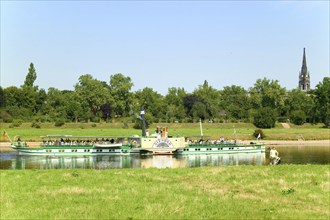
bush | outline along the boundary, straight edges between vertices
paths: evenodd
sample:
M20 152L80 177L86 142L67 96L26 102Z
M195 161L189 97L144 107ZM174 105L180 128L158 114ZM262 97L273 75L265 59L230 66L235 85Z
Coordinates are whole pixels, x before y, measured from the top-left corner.
M292 122L296 125L303 125L306 121L306 115L304 111L300 110L295 110L297 111L293 111L290 115L290 118Z
M31 127L38 128L38 129L41 128L41 124L37 122L33 122L31 125Z
M1 111L0 116L0 117L3 121L3 122L7 123L11 123L13 122L13 118L9 113L5 111Z
M15 127L20 127L22 125L23 121L20 119L16 119L18 120L14 120L12 123L12 126Z
M129 127L127 122L123 122L122 127L124 129L128 129L128 127Z
M287 123L288 122L288 118L286 117L278 117L277 121L281 123Z
M90 126L95 127L96 127L98 126L94 123Z
M273 109L269 107L265 107L258 110L257 111L254 116L253 124L257 127L260 128L270 128L275 127L276 118L277 112L276 114L276 109Z
M259 138L258 137L260 133L260 138L262 139L266 137L263 131L264 130L258 129L254 131L253 135L255 138Z
M55 122L55 126L58 127L60 127L64 125L65 124L65 120L63 119L57 119Z

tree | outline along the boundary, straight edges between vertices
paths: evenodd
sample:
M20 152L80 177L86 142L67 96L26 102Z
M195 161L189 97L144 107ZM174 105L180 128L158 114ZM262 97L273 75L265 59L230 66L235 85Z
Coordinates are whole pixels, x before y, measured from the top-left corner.
M36 94L32 87L27 88L25 89L19 88L12 86L11 86L4 89L4 95L6 102L6 108L4 109L9 115L15 119L19 118L23 120L29 120L32 116L36 106L35 103L36 103L35 98L36 100L35 94Z
M132 82L130 77L125 77L123 74L119 73L118 74L112 75L110 77L110 93L113 98L115 101L113 104L113 109L116 115L128 116L131 109L130 108L133 98L133 94L130 92L133 85L134 85Z
M171 87L173 88L169 88L168 91L167 95L165 97L165 101L167 105L166 118L167 121L168 119L172 122L176 120L181 120L185 118L185 111L183 103L183 100L186 95L186 93L184 89L182 88L177 88Z
M100 109L102 105L108 103L112 103L112 98L110 94L109 88L105 85L107 84L95 79L91 76L92 75L87 74L85 75L80 76L79 81L80 82L75 85L75 91L77 92L79 100L80 100L82 104L86 103L95 118L96 117L101 109Z
M313 115L313 102L312 97L299 89L294 89L290 91L289 91L285 100L284 112L284 116L288 117L292 120L293 120L292 115L293 117L300 116L305 119L303 123L307 120L307 115L309 115L309 120L312 121ZM298 123L302 123L301 122L297 122L299 121L296 117L295 121Z
M249 113L248 112L251 106L250 104L250 100L247 91L242 87L233 85L231 86L227 86L221 91L220 92L220 103L221 109L225 110L226 113L228 117L239 120L243 119L247 119L249 117Z
M195 103L198 102L202 102L202 101L197 95L193 94L188 94L184 97L183 102L186 112L187 116L193 117L192 109Z
M322 82L320 82L317 86L316 84L316 88L314 92L315 96L316 106L317 112L321 120L325 125L325 127L330 127L330 77L324 77Z
M261 128L270 128L275 127L276 117L276 110L269 107L265 107L258 109L254 116L254 120L253 123L256 127Z
M4 90L0 85L0 108L7 106L6 105L6 99Z
M301 125L305 123L306 121L306 115L304 111L302 110L295 110L290 113L290 118L293 123L297 125Z
M24 81L24 86L29 87L33 87L34 85L34 83L37 77L36 71L34 67L34 64L32 63L30 63L30 66L28 70L28 74L26 76L25 83Z
M203 103L198 101L197 103L196 101L192 107L191 111L194 119L199 119L199 118L203 120L204 120L209 117L209 114L208 114L206 105Z
M286 90L280 86L277 80L270 80L265 78L263 79L258 79L254 85L254 87L250 88L250 92L252 105L254 109L257 109L263 107L269 107L273 109L277 109L277 114L281 114L283 110L284 104L284 98L286 94Z
M135 112L139 112L139 114L142 106L146 112L146 113L151 114L150 118L154 117L160 119L165 117L166 112L165 103L163 100L163 96L159 94L151 88L146 87L142 90L138 90L135 94L135 102L134 106L135 108Z
M198 86L198 89L194 90L193 94L197 95L202 101L206 108L206 112L205 117L216 117L219 107L219 92L211 86L209 86L208 82L205 80L203 84ZM199 104L198 105L201 107Z
M71 121L78 122L79 119L84 117L84 111L83 107L79 101L78 94L76 93L77 92L64 90L64 91L61 92L63 98L64 104L64 109L66 113L66 118Z

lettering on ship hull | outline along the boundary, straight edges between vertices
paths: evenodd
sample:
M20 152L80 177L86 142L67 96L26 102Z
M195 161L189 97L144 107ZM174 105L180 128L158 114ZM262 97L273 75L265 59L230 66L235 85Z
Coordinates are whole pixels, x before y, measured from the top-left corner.
M170 140L162 138L161 139L157 139L153 144L152 147L155 148L173 148L173 144Z

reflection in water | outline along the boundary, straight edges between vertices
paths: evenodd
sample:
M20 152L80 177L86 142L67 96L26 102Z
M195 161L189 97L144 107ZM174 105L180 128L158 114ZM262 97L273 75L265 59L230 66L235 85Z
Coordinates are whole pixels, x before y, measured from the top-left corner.
M184 155L180 156L168 155L146 156L141 156L137 155L133 156L68 156L32 156L12 154L1 158L0 165L0 169L70 169L74 168L95 169L131 168L178 168L189 167L212 166L235 165L260 165L264 164L265 158L265 153L241 153L239 154L227 154L195 155Z
M0 169L70 169L74 168L95 169L131 168L173 168L190 167L240 165L269 165L269 150L265 153L247 153L225 154L217 154L183 155L179 156L169 155L145 156L134 155L120 156L35 156L19 155L15 152L5 153L0 153ZM276 147L281 157L281 164L330 164L330 147L294 146L296 147Z

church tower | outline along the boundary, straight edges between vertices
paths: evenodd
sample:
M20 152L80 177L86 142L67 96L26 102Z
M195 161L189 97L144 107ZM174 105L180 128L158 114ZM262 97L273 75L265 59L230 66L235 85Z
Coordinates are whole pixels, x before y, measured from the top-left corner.
M301 70L299 74L299 87L302 91L306 92L310 90L310 77L309 73L307 69L306 58L305 51L305 47L303 50L303 58Z

